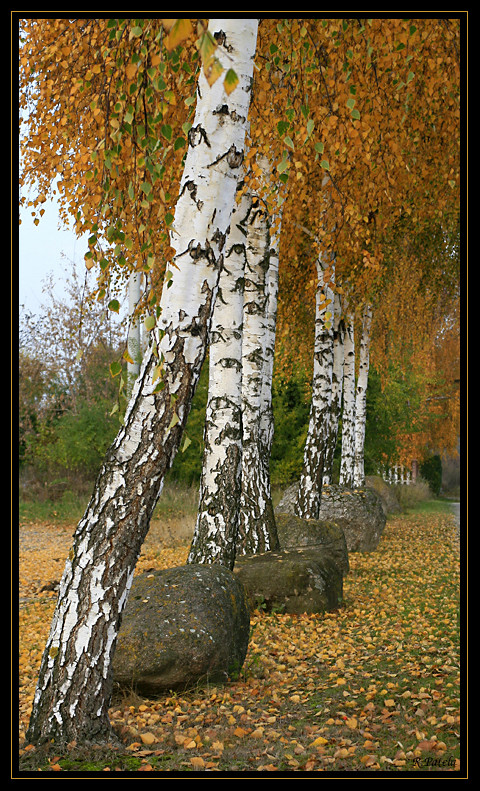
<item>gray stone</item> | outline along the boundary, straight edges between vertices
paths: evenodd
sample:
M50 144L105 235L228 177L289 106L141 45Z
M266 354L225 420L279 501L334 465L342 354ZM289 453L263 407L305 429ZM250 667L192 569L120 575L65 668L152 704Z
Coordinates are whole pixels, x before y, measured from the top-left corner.
M339 569L344 576L349 570L348 549L343 529L333 522L322 521L302 518L290 513L282 513L277 510L275 516L279 541L281 549L305 548L309 547L329 558Z
M246 594L239 580L227 569L219 565L188 564L184 566L139 575L134 579L123 617L113 661L113 680L118 686L132 688L144 695L154 695L166 690L185 689L199 684L225 680L241 671L247 651L250 629L250 616Z
M338 608L343 603L343 575L341 570L324 549L312 545L293 549L284 549L278 552L268 552L256 555L246 555L237 557L233 573L242 583L246 590L251 609L262 608L267 612L273 611L287 614L320 613Z
M370 552L377 548L386 523L386 517L379 497L375 492L365 487L352 489L335 485L323 486L319 517L320 521L334 522L343 529L347 545L348 552ZM298 483L289 486L275 510L276 514L284 512L293 513Z

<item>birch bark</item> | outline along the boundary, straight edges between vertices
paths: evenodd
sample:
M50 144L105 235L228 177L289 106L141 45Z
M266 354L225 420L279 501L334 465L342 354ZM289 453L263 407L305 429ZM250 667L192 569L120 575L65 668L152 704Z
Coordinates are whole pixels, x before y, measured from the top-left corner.
M262 390L260 414L260 440L263 458L267 460L267 479L268 489L267 496L271 497L269 465L274 432L274 424L272 398L272 392L277 316L279 276L279 261L280 233L283 208L283 197L281 193L273 194L274 190L272 182L270 164L266 158L262 158L258 161L264 174L265 194L270 196L269 206L270 224L269 223L270 243L267 276L266 280L267 296L265 324L265 351Z
M342 444L340 474L340 485L353 489L354 481L355 435L355 347L353 314L347 314L344 345L344 368L342 421Z
M238 554L255 554L275 549L279 547L270 489L269 468L269 458L265 456L266 445L262 443L261 419L262 398L264 394L265 377L269 362L267 351L268 330L267 323L268 301L268 276L270 264L270 237L266 208L256 197L253 201L247 225L243 331L242 364L242 407L243 427L242 486L237 550Z
M156 342L147 348L123 424L101 467L89 505L76 530L73 544L61 582L59 596L41 665L27 737L29 742L106 742L113 738L107 711L111 692L111 661L122 616L140 550L167 471L177 450L205 353L210 322L239 172L242 163L253 68L258 19L210 19L210 33L219 35L220 54L235 70L240 80L236 89L227 97L219 79L210 89L202 73L199 80L196 117L189 135L189 143L175 216L175 236L171 242L176 251L173 287L163 291L161 318L155 330Z
M333 291L325 279L325 263L319 255L317 262L316 312L315 327L314 366L312 386L312 397L307 437L304 452L303 466L295 506L295 513L304 518L318 519L320 509L325 453L328 434L328 425L331 396L333 369L333 343L334 301Z
M356 393L355 414L355 450L354 473L354 487L361 487L365 485L364 457L366 414L366 397L368 382L370 340L372 316L371 305L366 305L363 316L362 331L359 353L359 362Z
M324 458L323 486L333 483L333 462L338 438L339 420L341 409L343 384L344 340L345 327L343 318L341 314L341 304L340 295L336 292L334 298L334 327L332 385L331 400L328 421L328 432Z
M213 315L210 336L209 387L204 436L204 453L197 520L188 559L188 563L218 563L232 569L235 560L241 490L242 458L242 346L245 260L246 254L244 225L248 218L251 207L251 197L245 194L233 214L225 248L224 265L220 275L219 288Z

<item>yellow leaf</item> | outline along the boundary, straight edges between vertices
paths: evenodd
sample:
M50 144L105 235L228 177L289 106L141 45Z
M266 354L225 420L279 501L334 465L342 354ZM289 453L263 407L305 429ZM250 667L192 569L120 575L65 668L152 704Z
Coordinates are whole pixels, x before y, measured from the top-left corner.
M309 745L317 747L322 746L328 743L327 739L321 736L319 736Z
M204 70L206 79L211 87L219 77L223 71L223 68L220 62L217 58L212 58L208 65L205 65Z
M198 756L199 757L194 757L190 759L190 762L194 767L203 768L205 765L204 759Z
M140 735L140 737L144 745L152 745L156 740L156 738L154 734L150 732L148 732Z
M346 720L346 724L348 728L353 729L357 728L358 723L356 718L354 717L351 718Z
M170 29L165 41L165 46L168 51L173 49L192 34L193 30L191 23L189 19L176 19Z

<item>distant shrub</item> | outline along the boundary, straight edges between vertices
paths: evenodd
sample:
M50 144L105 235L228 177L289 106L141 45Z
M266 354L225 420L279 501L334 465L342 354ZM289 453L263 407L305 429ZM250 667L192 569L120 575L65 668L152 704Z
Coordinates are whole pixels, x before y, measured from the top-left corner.
M442 482L442 464L440 455L436 454L429 457L422 462L420 466L420 471L422 478L428 483L433 494L438 495L440 491Z
M406 485L398 484L391 486L400 504L402 510L408 510L427 500L431 499L432 493L429 484L420 478L418 478L415 484Z

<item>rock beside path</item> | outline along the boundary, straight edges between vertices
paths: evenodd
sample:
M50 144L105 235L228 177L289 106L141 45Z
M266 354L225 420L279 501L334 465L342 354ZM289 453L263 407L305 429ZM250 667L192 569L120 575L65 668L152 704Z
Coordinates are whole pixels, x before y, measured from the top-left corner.
M333 522L343 529L347 545L348 552L367 552L374 551L378 545L386 523L386 517L379 497L371 489L365 488L351 489L337 485L323 486L319 517L319 521ZM280 502L275 509L275 513L294 513L294 506L299 483L294 483L286 490Z
M185 689L199 684L224 680L240 671L244 662L248 646L250 627L250 618L246 595L242 585L228 569L218 565L187 564L183 566L142 574L134 579L123 617L113 661L113 678L118 686L136 689L139 694L154 695L166 690Z
M292 514L277 512L275 516L280 547L280 551L270 552L257 555L237 556L233 573L241 580L247 592L250 608L260 607L266 610L292 614L319 613L336 609L343 603L343 577L349 570L348 553L343 530L335 524L316 520L306 520Z
M233 572L246 588L250 609L260 608L268 612L276 612L289 614L320 613L336 609L343 603L343 573L327 554L313 546L237 557Z

